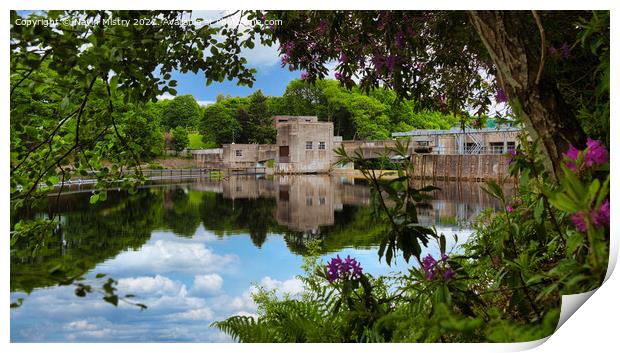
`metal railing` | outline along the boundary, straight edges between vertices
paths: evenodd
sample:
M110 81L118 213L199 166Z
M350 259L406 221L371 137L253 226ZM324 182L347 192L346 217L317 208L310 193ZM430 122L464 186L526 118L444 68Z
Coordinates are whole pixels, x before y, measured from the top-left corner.
M157 180L175 180L195 178L212 177L216 176L223 177L235 175L263 174L267 171L265 167L252 167L254 168L232 169L217 169L201 168L179 169L145 169L141 170L142 174L146 180L150 181ZM97 183L96 171L90 171L84 176L76 176L61 183L57 183L54 187L78 185L91 185ZM134 171L128 171L121 174L119 181L130 179L135 175ZM46 184L41 183L38 187L46 187Z
M449 148L433 146L429 146L433 149L428 153L420 153L423 154L429 154L452 155L475 155L482 154L480 155L488 154L499 155L507 153L515 149L513 146L508 146L507 150L500 146L476 146L464 146L461 151L457 148Z

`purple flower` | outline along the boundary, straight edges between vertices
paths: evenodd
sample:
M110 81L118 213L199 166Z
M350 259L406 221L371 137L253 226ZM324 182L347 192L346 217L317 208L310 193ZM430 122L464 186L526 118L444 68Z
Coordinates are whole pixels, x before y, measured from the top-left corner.
M565 156L575 161L577 160L579 154L579 150L575 148L571 143L568 150L565 154Z
M449 280L455 278L455 272L451 269L447 263L449 259L448 255L443 252L439 261L435 260L432 255L428 254L427 256L422 259L422 268L425 273L425 278L428 280L432 280L438 276L442 276L444 280Z
M307 79L308 79L309 76L307 72L302 72L301 75L300 79L303 81Z
M385 60L386 65L390 71L393 71L396 63L396 57L392 55L390 55L386 57Z
M281 64L283 68L286 64L290 63L289 62L289 58L288 55L283 55L281 59Z
M398 31L395 35L395 41L396 45L398 48L402 48L404 45L404 34L402 31Z
M455 272L450 268L449 268L443 273L443 277L445 281L455 279Z
M562 53L563 60L564 59L566 59L570 57L571 48L567 42L564 42L561 47Z
M348 61L348 57L343 51L340 55L339 60L339 62L344 63L346 63Z
M434 259L432 255L428 254L422 261L422 267L425 273L425 277L428 281L433 279L435 266L437 265L437 261Z
M610 221L610 206L608 198L601 206L598 211L594 210L591 211L591 216L593 220L595 227L601 227L609 225Z
M573 171L574 172L578 171L577 170L576 162L580 151L577 149L571 144L570 143L568 151L563 155L567 158L571 160L565 162L566 167Z
M509 150L507 158L508 164L511 164L513 162L514 158L518 156L519 154L519 152L515 149L514 149L510 151Z
M550 56L554 56L557 55L558 51L557 50L554 46L550 46L548 49L548 52Z
M503 89L498 89L496 93L495 98L498 103L501 103L508 102L508 97Z
M508 213L512 213L514 210L513 206L509 204L506 205L506 210Z
M328 279L330 283L340 279L355 280L360 278L362 274L362 269L360 263L354 258L349 257L348 255L344 262L337 254L337 257L331 259L327 266Z
M335 73L335 77L337 80L341 80L343 77L341 73L337 72Z
M342 261L339 256L338 254L336 258L332 258L330 262L327 265L328 275L328 279L331 283L339 278L339 270L342 263Z
M580 210L579 212L575 213L570 216L571 220L577 229L581 232L586 232L587 228L584 212Z
M585 164L589 167L594 164L599 165L605 164L609 159L609 154L607 150L603 144L599 141L588 138L587 143L587 152L585 158Z
M327 26L327 23L324 19L320 20L318 30L320 34L324 34L326 30Z

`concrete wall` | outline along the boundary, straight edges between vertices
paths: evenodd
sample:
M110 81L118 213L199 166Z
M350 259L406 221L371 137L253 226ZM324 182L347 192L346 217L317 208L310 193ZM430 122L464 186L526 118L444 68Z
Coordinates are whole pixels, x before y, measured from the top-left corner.
M447 155L425 154L415 154L411 156L414 167L414 177L422 179L445 180L484 181L485 180L502 180L508 176L508 163L507 158L503 155L498 154L494 155Z
M278 149L276 169L276 173L292 174L299 173L327 173L330 169L333 158L333 123L329 122L315 122L311 123L298 121L277 124L277 134L276 145ZM320 148L320 143L324 143L324 148ZM311 146L307 146L307 142L311 143ZM285 154L288 149L288 156Z
M258 160L258 149L259 145L255 144L223 144L223 159L225 168L251 168L256 167Z
M193 158L198 168L203 168L218 169L222 168L223 162L223 149L218 148L216 149L208 149L202 150L192 151Z

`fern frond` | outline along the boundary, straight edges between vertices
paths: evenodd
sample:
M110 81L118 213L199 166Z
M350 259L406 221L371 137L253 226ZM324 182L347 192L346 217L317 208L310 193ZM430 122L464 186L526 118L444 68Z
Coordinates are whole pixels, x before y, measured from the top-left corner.
M228 334L234 339L240 342L249 343L265 343L274 342L275 338L265 324L261 320L257 320L249 316L233 316L225 320L213 322L210 326L215 327L227 334Z

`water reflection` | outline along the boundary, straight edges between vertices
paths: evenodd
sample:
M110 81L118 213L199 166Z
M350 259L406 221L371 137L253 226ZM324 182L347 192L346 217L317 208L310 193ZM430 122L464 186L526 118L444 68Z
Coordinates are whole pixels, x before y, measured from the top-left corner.
M90 192L63 195L57 204L54 197L44 209L20 210L12 214L12 222L24 218L41 217L52 211L61 215L62 238L48 243L35 257L20 251L11 253L11 300L29 294L22 308L11 310L11 341L17 341L214 341L228 338L211 329L205 329L211 321L239 313L251 313L255 310L249 296L252 283L298 291L301 284L295 277L300 272L301 254L305 254L307 241L322 238L326 256L336 252L355 256L362 261L365 272L381 274L394 270L378 260L376 247L387 226L376 221L369 206L371 196L368 187L358 180L336 178L322 175L279 176L269 179L250 176L231 178L227 180L203 180L187 184L151 186L132 196L122 191L110 191L106 202L89 205ZM441 233L458 232L467 237L469 223L483 208L499 206L475 184L446 184L433 194L434 199L419 206L420 223L436 226ZM71 287L57 286L62 279L51 269L59 268L71 276L83 276L93 281L96 273L104 272L118 280L120 289L138 294L138 300L150 306L142 314L131 307L115 308L97 298L76 299Z

